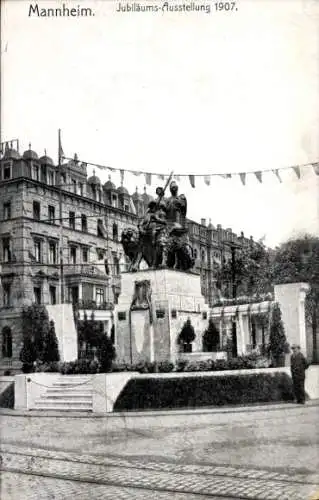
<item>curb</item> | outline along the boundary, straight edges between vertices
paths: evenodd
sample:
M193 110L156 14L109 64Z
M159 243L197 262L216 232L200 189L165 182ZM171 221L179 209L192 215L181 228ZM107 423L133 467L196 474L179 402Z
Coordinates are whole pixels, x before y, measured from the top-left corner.
M279 403L252 406L234 407L228 407L218 408L214 407L208 408L173 409L161 410L139 411L128 411L109 413L101 413L65 411L18 410L5 408L0 408L0 416L23 417L37 417L48 418L52 417L61 418L122 418L130 417L134 418L145 417L165 417L183 415L202 415L236 413L249 413L267 411L278 411L284 409L302 409L319 406L319 399L309 401L304 405L293 403Z

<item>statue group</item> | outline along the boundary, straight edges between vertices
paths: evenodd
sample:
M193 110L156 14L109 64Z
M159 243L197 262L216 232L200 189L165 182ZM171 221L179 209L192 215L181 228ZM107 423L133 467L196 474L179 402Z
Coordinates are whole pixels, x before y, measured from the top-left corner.
M188 230L186 226L187 200L183 194L178 195L178 186L174 180L170 184L170 196L165 199L165 188L159 187L156 190L156 199L149 202L147 210L144 217L139 224L137 229L127 228L122 233L121 240L125 254L129 257L130 263L129 271L138 271L141 261L144 259L148 266L155 269L164 268L178 269L186 271L192 268L194 264L193 251L188 240Z

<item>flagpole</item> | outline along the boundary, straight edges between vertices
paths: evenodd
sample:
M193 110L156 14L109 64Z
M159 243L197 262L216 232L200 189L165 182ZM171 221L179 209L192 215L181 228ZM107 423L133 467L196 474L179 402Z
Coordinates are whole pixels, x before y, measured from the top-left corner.
M62 157L61 134L61 128L58 131L58 178L59 200L59 207L60 229L60 287L61 285L60 294L60 301L62 305L64 302L64 274L63 251L63 217L62 194L62 177L61 173L62 165Z

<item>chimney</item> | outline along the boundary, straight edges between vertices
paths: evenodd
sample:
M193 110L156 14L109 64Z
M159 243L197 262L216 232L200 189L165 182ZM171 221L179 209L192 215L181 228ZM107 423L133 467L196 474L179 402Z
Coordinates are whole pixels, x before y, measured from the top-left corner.
M206 220L207 219L203 218L201 220L201 225L206 226Z
M222 228L221 224L217 224L217 230L219 230L219 232Z

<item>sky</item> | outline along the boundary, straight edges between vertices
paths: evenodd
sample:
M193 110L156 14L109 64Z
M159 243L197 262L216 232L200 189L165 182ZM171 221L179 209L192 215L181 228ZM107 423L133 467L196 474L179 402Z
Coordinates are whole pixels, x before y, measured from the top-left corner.
M89 18L40 18L28 16L30 2L23 0L3 0L2 5L2 72L1 141L19 137L22 152L31 143L33 149L57 159L57 129L62 129L62 146L67 157L77 153L80 160L108 165L114 168L167 174L173 170L177 174L205 174L250 172L305 164L319 160L319 42L318 37L319 1L308 0L238 0L236 12L186 13L118 13L116 1L79 0L64 2L67 7L91 7L95 15ZM199 177L193 189L187 177L181 179L179 190L188 197L188 216L198 221L203 218L258 239L264 236L267 245L274 246L293 236L306 232L319 233L319 178L310 167L304 167L299 180L292 169L281 172L282 184L272 172L263 175L262 185L252 174L247 176L246 186L242 185L237 174L228 180L214 176L209 187ZM143 193L145 178L126 174L124 183L132 193L136 187ZM63 2L44 0L37 2L40 8L59 8ZM152 194L161 183L154 175L152 185L146 189ZM110 172L96 170L104 183ZM112 181L120 185L119 173L111 173ZM169 1L181 5L183 0ZM160 7L164 2L154 0Z

